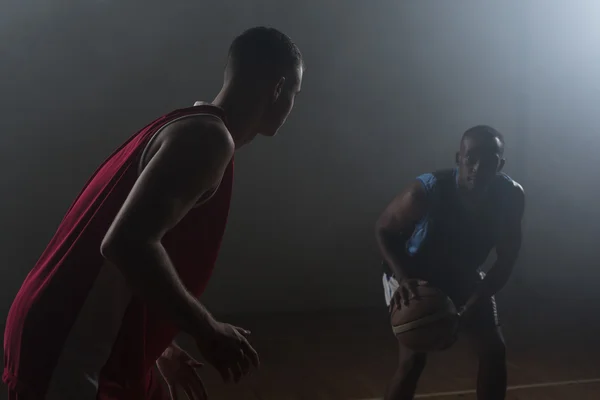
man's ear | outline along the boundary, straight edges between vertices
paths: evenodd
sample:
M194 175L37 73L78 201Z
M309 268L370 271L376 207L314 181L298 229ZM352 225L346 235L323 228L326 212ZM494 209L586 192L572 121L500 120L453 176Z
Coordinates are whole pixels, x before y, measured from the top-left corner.
M506 159L502 158L499 163L499 165L497 171L498 172L499 172L504 168L505 164L505 160Z
M282 92L286 79L285 77L281 77L277 83L274 90L272 101L272 103L275 103L278 99Z

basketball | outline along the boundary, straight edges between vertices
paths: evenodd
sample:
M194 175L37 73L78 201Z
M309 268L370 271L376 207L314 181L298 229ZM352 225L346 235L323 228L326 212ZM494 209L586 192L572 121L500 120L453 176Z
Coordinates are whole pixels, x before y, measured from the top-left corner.
M403 304L399 306L393 302L391 314L391 322L393 330L400 343L412 350L418 352L431 352L444 350L448 348L454 343L458 326L457 310L451 299L438 289L428 285L416 287L417 298L411 299L408 305Z

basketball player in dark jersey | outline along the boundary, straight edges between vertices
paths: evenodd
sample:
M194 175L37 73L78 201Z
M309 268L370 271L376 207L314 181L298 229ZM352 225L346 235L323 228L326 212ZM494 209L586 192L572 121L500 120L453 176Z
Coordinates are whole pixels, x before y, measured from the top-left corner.
M203 356L227 379L238 380L249 371L251 365L258 365L258 356L247 340L248 331L216 320L198 300L210 278L225 229L231 196L234 152L260 134L273 137L285 121L301 88L303 65L301 54L290 38L275 29L261 27L248 30L235 39L231 45L222 89L211 104L198 102L195 106L174 111L153 121L118 148L95 172L71 206L46 249L24 282L9 312L4 339L5 366L2 378L9 388L9 400L162 400L168 398L152 369L156 361L174 398L176 385L192 399L203 399L207 396L195 370L199 363L171 342L180 330L193 336Z
M521 186L501 171L504 165L504 138L499 132L488 126L476 126L466 131L462 138L459 151L456 155L457 168L421 175L393 200L378 220L376 234L384 260L384 286L387 303L408 304L415 296L416 285L430 284L443 290L454 302L460 310L460 326L479 358L479 369L477 381L477 395L479 400L498 400L506 398L506 378L505 344L499 327L494 296L505 284L510 276L521 246L521 222L524 210L524 193ZM426 364L426 355L414 352L400 345L399 366L387 391L385 400L408 400L413 398L419 377ZM486 276L479 270L493 248L496 253L496 261Z

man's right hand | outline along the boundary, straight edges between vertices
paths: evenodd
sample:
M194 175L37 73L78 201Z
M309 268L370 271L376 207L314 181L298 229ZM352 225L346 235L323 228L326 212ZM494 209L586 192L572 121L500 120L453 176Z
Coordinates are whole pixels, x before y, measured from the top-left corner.
M397 306L400 307L403 305L407 307L412 299L418 299L418 294L417 287L427 285L427 282L423 280L405 278L398 281L399 287L394 294L394 300Z
M259 358L257 352L250 344L247 339L250 335L249 331L232 325L215 321L211 326L211 332L207 337L203 337L196 340L199 349L206 361L210 363L220 374L225 382L229 381L232 377L234 382L238 382L242 377L248 374L251 366L259 367Z

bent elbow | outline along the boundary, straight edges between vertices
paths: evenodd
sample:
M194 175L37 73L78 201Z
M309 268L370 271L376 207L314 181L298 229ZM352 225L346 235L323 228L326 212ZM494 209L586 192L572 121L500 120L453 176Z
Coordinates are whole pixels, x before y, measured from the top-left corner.
M123 232L115 232L110 229L100 244L100 253L106 260L115 265L120 269L125 268L129 268L139 264L139 259L148 257L148 255L156 252L158 246L160 246L160 239L155 240L151 239L146 236L128 234Z
M385 218L381 217L376 221L375 226L375 233L378 238L385 236L390 232L389 225L388 221Z
M127 260L132 252L137 252L141 247L139 241L135 241L127 238L126 236L109 231L103 240L100 246L100 252L104 258L115 265L119 265L123 263L123 260Z
M120 259L119 254L122 254L122 248L124 247L120 241L115 238L111 235L107 234L102 241L100 247L100 252L103 257L107 260L114 264L117 264L116 260Z

